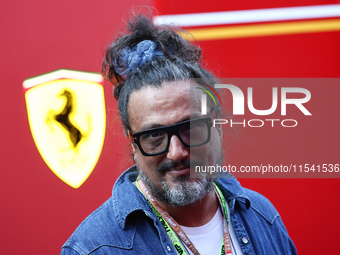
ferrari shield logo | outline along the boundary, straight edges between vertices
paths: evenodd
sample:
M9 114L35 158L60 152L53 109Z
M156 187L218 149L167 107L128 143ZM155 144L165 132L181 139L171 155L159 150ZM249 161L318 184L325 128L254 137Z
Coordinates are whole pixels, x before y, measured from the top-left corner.
M103 78L98 74L87 73L67 70L59 70L42 76L29 79L24 82L24 86L26 102L30 127L35 143L42 157L51 170L63 181L74 188L78 188L88 178L95 166L99 158L103 145L105 133L105 107L103 87L100 83Z

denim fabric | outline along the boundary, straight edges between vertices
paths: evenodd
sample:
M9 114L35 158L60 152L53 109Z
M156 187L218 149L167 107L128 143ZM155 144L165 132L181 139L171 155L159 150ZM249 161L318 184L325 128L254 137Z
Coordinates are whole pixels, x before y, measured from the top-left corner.
M137 254L146 255L153 254L157 255L164 254L173 255L177 254L165 230L153 212L145 198L133 184L137 176L134 166L123 173L117 180L113 188L112 196L100 207L82 222L62 248L61 255L72 254ZM235 178L224 178L217 181L231 209L230 215L239 243L244 254L273 255L281 255L297 254L295 247L278 213L272 204L263 196L253 191L243 188Z

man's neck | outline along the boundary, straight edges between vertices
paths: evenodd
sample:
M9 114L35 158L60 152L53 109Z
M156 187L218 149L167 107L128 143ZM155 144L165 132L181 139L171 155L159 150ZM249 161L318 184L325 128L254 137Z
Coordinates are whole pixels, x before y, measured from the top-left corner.
M186 206L182 207L172 207L166 204L160 204L160 206L170 214L176 221L180 225L190 227L196 227L201 226L207 223L212 219L216 212L218 208L218 200L216 197L214 190L211 190L204 198L191 205Z

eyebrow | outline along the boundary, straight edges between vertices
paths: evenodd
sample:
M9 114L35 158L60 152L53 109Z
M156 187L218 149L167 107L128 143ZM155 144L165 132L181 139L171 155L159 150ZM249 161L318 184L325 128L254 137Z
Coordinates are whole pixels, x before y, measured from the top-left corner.
M149 124L147 124L141 127L141 130L137 132L140 132L151 129L165 127L164 125L153 123L155 124L151 123Z
M194 117L190 116L192 117L188 116L190 117L185 117L179 121L175 123L168 125L164 125L157 123L150 123L142 126L140 131L137 132L140 132L145 131L150 129L159 128L175 125L182 122L187 121L191 119L194 119L202 117L203 116L196 116Z

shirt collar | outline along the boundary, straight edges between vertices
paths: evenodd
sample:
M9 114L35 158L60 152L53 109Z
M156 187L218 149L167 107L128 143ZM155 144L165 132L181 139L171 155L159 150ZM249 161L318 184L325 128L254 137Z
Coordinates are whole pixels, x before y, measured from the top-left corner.
M143 196L138 189L133 183L136 179L138 175L136 168L136 166L132 166L123 173L117 180L113 188L112 194L113 200L113 211L119 225L124 229L126 226L126 221L129 215L137 211L143 211L147 215L152 215L152 211L149 205Z
M245 192L245 189L244 189L236 178L230 174L230 175L225 178L221 178L216 181L217 185L219 186L223 193L227 201L228 201L231 212L233 212L235 208L235 204L236 202L245 204L246 205L246 209L249 209L251 206L251 202L248 196Z

